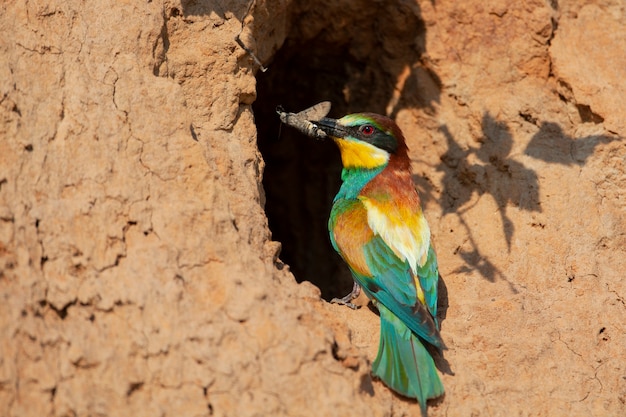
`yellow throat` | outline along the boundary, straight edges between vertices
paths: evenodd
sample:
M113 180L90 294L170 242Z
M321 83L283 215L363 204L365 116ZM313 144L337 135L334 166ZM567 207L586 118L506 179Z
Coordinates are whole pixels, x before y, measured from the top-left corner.
M371 169L379 167L387 163L389 159L389 153L368 143L339 138L333 138L340 150L342 161L344 168L360 168Z

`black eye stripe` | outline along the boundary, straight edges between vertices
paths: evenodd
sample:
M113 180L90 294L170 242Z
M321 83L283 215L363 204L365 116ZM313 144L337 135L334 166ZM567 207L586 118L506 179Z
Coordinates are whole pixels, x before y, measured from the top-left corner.
M382 131L375 126L370 124L357 126L349 128L351 136L365 142L377 147L390 153L395 153L397 149L398 145L396 140L391 133ZM373 130L372 134L365 134L362 130L365 126L371 126Z

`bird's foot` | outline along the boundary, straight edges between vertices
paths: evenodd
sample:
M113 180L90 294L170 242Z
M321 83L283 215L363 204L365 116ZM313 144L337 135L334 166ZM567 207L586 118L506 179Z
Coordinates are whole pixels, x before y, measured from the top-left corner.
M354 310L358 309L359 306L352 303L352 300L356 299L360 294L361 288L355 281L351 292L347 295L342 298L332 298L331 303L343 305L348 307Z
M338 304L346 306L354 310L358 309L358 306L352 303L350 298L348 297L350 296L347 296L343 298L334 298L329 302L333 304Z

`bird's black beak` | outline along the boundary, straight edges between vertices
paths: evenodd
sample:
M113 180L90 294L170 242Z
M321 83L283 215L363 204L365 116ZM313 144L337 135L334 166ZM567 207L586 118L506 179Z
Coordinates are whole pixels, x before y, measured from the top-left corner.
M338 120L324 117L318 121L314 122L322 131L332 138L341 138L346 136L346 131L344 127L336 122Z

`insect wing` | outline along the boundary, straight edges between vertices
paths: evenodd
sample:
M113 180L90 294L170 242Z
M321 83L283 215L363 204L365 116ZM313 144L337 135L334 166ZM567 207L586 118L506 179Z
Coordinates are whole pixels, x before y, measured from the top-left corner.
M331 104L328 100L317 104L298 113L297 112L297 116L309 121L318 121L329 113L331 108Z
M277 108L277 112L280 118L281 122L295 128L301 132L311 137L318 139L323 139L328 136L313 122L319 120L327 115L331 107L331 102L326 101L317 104L298 113L285 112L282 107Z

